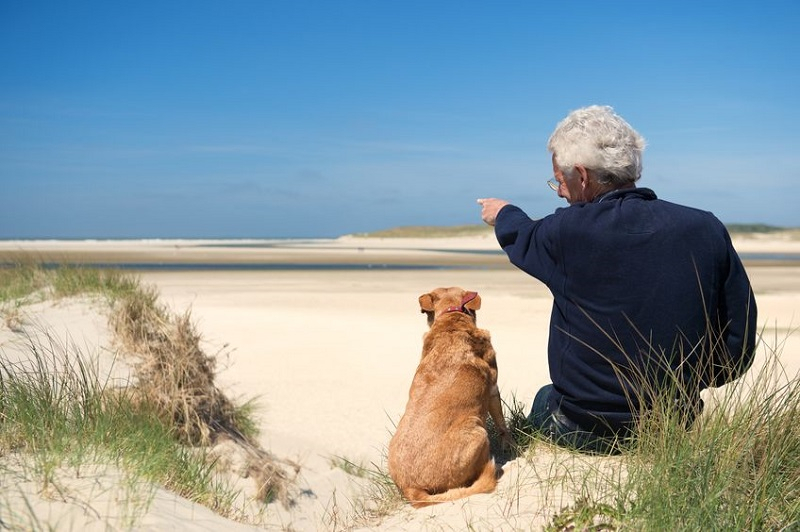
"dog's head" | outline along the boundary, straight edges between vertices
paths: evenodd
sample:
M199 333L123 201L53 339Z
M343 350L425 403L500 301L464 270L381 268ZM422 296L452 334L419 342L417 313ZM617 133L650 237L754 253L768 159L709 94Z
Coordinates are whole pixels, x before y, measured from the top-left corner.
M480 309L481 305L481 299L477 292L466 291L458 287L451 287L447 288L438 288L419 297L419 301L421 312L427 314L428 325L431 326L440 316L455 312L460 312L466 314L476 321L476 311Z

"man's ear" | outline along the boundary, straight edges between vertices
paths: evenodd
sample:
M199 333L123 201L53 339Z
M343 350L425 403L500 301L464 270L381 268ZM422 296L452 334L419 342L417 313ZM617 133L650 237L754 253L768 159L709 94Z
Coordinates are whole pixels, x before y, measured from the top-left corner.
M585 166L581 165L575 165L574 168L575 173L579 176L580 181L581 185L585 188L589 183L589 176L588 171Z
M464 305L465 308L474 311L478 311L481 307L481 298L476 292L470 292L464 297L469 299Z
M432 312L435 310L432 296L429 292L419 297L419 301L421 312Z

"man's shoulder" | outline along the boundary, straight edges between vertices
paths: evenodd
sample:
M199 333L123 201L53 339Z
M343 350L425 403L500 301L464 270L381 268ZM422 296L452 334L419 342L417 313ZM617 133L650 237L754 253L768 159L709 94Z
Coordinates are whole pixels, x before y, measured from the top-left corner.
M714 240L724 240L728 230L712 212L658 198L648 189L632 189L626 193L614 195L600 202L576 204L558 210L550 216L554 226L575 236L599 235L603 238L621 234L687 234L703 235Z
M692 221L720 228L724 228L722 222L710 211L661 199L653 201L653 205L673 215L677 221Z
M623 191L619 191L618 199L626 203L625 200L636 198L644 201L641 205L646 205L648 210L654 209L665 212L672 216L679 221L683 220L688 221L693 220L697 222L723 227L721 223L718 219L712 212L698 208L674 202L660 198L651 189L640 187Z

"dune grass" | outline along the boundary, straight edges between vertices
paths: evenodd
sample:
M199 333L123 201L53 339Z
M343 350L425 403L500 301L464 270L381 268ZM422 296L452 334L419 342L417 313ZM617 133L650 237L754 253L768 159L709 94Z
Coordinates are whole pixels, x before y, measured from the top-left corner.
M34 261L19 262L9 266L0 267L0 304L15 304L39 300L52 297L58 298L86 294L93 294L106 297L111 301L123 298L139 290L141 286L135 277L116 270L104 270L89 268L65 266L48 270Z
M386 470L378 464L361 465L341 456L335 456L330 459L331 465L360 480L363 488L361 496L349 500L349 508L340 508L338 501L334 498L332 506L327 509L323 521L329 530L345 530L364 527L368 528L402 508L405 504L403 497Z
M530 405L522 405L513 397L504 406L508 426L514 432L517 449L503 455L490 419L487 423L494 455L507 466L516 460L516 468L510 478L498 486L497 505L508 519L502 526L517 530L521 524L546 520L544 527L548 532L582 530L795 530L800 527L800 409L800 380L795 375L786 375L780 361L785 340L762 341L760 348L768 359L754 366L745 377L708 393L706 409L689 430L684 427L683 413L677 410L674 402L656 400L638 424L636 441L627 443L621 455L609 456L586 455L554 445L531 433L525 418ZM374 512L361 511L360 526L375 526L400 508L399 494L383 468L374 464L365 469L340 458L336 464L346 470L357 468L359 476L374 484L365 496ZM467 530L499 525L497 519L485 523L473 514L462 523Z
M41 495L48 498L51 491L63 492L61 475L67 470L78 474L88 464L110 464L134 478L160 485L192 501L205 505L224 515L233 515L234 491L218 482L213 474L213 464L204 455L182 445L175 437L174 428L164 423L151 404L133 401L129 390L109 388L100 380L94 367L69 347L43 332L39 336L26 338L30 356L24 361L15 363L0 358L0 459L11 456L21 457L14 462L23 466L24 476L35 478ZM6 513L5 502L0 496L0 516ZM25 515L25 521L36 520L35 516Z
M64 467L79 470L82 464L112 464L134 480L132 486L144 481L156 484L228 517L241 517L233 504L239 494L218 475L217 458L208 452L210 444L232 440L246 457L248 473L257 483L257 497L265 502L278 498L287 503L291 471L253 442L257 431L252 418L254 404L235 405L214 386L214 360L199 349L200 339L187 314L175 317L159 301L154 289L142 286L136 278L118 271L68 267L46 270L34 264L23 264L10 268L0 268L0 310L6 322L18 325L15 332L24 336L26 356L23 361L8 359L0 351L0 474L4 472L6 458L22 456L24 475L36 478L42 494L60 483L59 476ZM96 367L75 346L62 344L44 329L33 334L19 325L26 320L18 311L23 303L92 293L106 299L118 344L137 358L134 382L120 388L103 381ZM36 514L9 516L0 496L0 527L12 519L22 524L38 522Z
M800 379L785 373L781 364L780 341L769 344L762 340L761 349L767 353L767 362L755 366L742 378L708 393L706 410L687 431L684 425L684 415L668 397L676 397L669 391L660 395L647 390L648 409L637 424L636 438L620 456L622 472L603 496L576 497L575 503L554 516L548 530L592 529L601 521L603 530L786 530L800 528L800 426L796 421L800 412ZM581 481L599 475L599 468L589 468ZM668 388L678 388L679 377L670 374Z
M654 418L640 428L635 452L629 456L627 482L620 489L620 500L624 501L625 521L645 528L733 530L773 530L796 529L800 524L800 426L797 421L800 410L800 382L797 377L785 375L777 352L765 345L770 354L768 362L746 377L717 391L711 410L699 418L691 430L683 430L674 409L664 403L656 405Z

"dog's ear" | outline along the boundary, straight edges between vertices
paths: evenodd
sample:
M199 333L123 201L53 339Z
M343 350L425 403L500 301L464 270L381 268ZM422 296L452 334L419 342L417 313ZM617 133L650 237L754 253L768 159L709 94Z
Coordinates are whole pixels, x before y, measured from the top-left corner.
M474 311L478 311L481 307L481 299L479 295L475 292L467 292L464 298L467 301L464 305L465 308Z
M429 312L434 312L435 308L434 306L432 294L428 293L419 296L419 302L422 313Z

